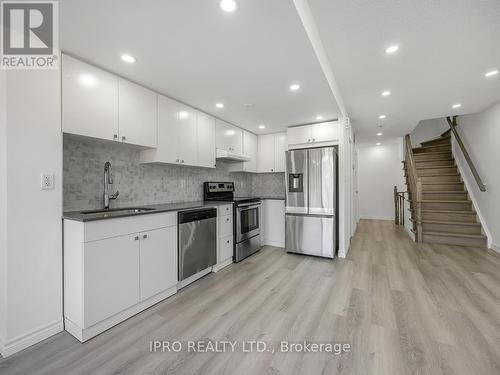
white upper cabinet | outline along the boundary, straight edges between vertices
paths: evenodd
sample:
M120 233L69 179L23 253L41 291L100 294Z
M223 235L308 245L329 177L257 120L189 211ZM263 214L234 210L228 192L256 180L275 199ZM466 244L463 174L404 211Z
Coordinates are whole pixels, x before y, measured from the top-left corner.
M216 165L216 141L215 118L204 113L197 111L196 115L197 117L197 149L198 155L197 165L203 167L214 168Z
M276 133L275 136L275 161L274 172L285 172L285 168L286 162L285 154L287 149L287 138L286 133Z
M144 163L164 163L206 167L215 168L215 119L192 108L167 97L158 95L158 144L156 149L141 151L141 161Z
M339 128L338 121L333 121L329 122L315 124L293 127L287 129L288 145L289 148L298 148L311 147L311 144L318 144L325 145L335 143L339 138Z
M153 148L157 146L157 94L138 85L120 78L119 81L119 129L120 141L128 143Z
M109 140L118 140L119 133L118 122L118 77L102 70L63 54L62 59L62 126L63 132Z
M258 146L257 169L258 173L275 172L285 172L285 154L287 142L287 138L285 133L276 133L274 134L262 135L258 137Z
M242 155L243 153L243 133L241 129L226 122L218 119L216 121L216 147L231 153Z
M228 169L232 172L246 172L257 173L258 138L256 135L243 129L243 154L249 157L251 161L243 162L231 163Z
M118 141L146 147L154 148L157 144L157 94L140 86L97 68L93 66L63 54L62 75L62 126L63 132L108 140Z

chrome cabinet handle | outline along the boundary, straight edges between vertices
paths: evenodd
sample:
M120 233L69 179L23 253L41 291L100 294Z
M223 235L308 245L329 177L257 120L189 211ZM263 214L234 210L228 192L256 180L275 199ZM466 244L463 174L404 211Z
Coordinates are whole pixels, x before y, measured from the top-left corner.
M126 139L126 137L124 136L122 136L122 141L125 141Z
M136 241L140 240L139 239L139 236L135 236L134 239Z
M113 139L118 139L118 134L114 134L113 137Z
M184 163L186 161L182 160L181 159L181 163Z
M148 237L147 233L146 235L145 233L142 238L145 239L149 238Z
M226 221L229 222L229 218L227 218Z
M228 240L225 242L229 244L230 241Z

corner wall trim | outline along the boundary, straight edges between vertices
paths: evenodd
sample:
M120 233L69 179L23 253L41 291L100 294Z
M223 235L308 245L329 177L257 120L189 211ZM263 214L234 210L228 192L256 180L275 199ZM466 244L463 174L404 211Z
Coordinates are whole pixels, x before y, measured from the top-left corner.
M24 335L19 336L11 340L0 343L0 354L5 358L10 356L18 352L50 337L58 333L63 331L63 322L62 318L43 327L37 329L31 332Z

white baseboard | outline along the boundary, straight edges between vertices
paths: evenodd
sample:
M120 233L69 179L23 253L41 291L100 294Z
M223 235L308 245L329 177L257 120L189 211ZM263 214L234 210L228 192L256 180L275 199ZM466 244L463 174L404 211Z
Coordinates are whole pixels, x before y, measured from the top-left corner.
M278 242L266 240L264 240L264 245L267 246L280 247L284 248L285 247L285 243L283 242Z
M214 266L213 267L213 272L217 272L233 263L233 261L232 257L227 259L226 260L219 263Z
M489 248L499 254L500 254L500 246L493 243L490 243L490 244Z
M360 219L373 220L382 220L393 221L395 220L394 217L382 216L360 216Z
M82 342L84 342L133 316L144 310L169 297L177 292L177 286L174 286L166 290L121 312L110 317L94 325L87 328L81 328L70 320L66 318L65 321L65 330Z
M45 326L39 328L31 332L17 337L13 339L8 341L4 341L0 342L0 354L5 358L14 354L24 349L48 338L58 333L63 331L63 324L62 319L56 321Z
M211 266L183 280L178 282L177 287L178 291L179 290L183 288L211 272L212 272L213 268L213 266Z

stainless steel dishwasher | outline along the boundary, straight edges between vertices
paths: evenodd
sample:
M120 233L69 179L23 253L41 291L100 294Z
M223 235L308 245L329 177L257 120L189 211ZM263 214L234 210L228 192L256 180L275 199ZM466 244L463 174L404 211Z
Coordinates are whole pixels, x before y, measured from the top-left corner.
M217 252L216 248L217 234L217 212L216 208L206 208L179 212L178 217L178 230L179 234L178 251L179 258L178 269L178 280L181 281L216 264Z

